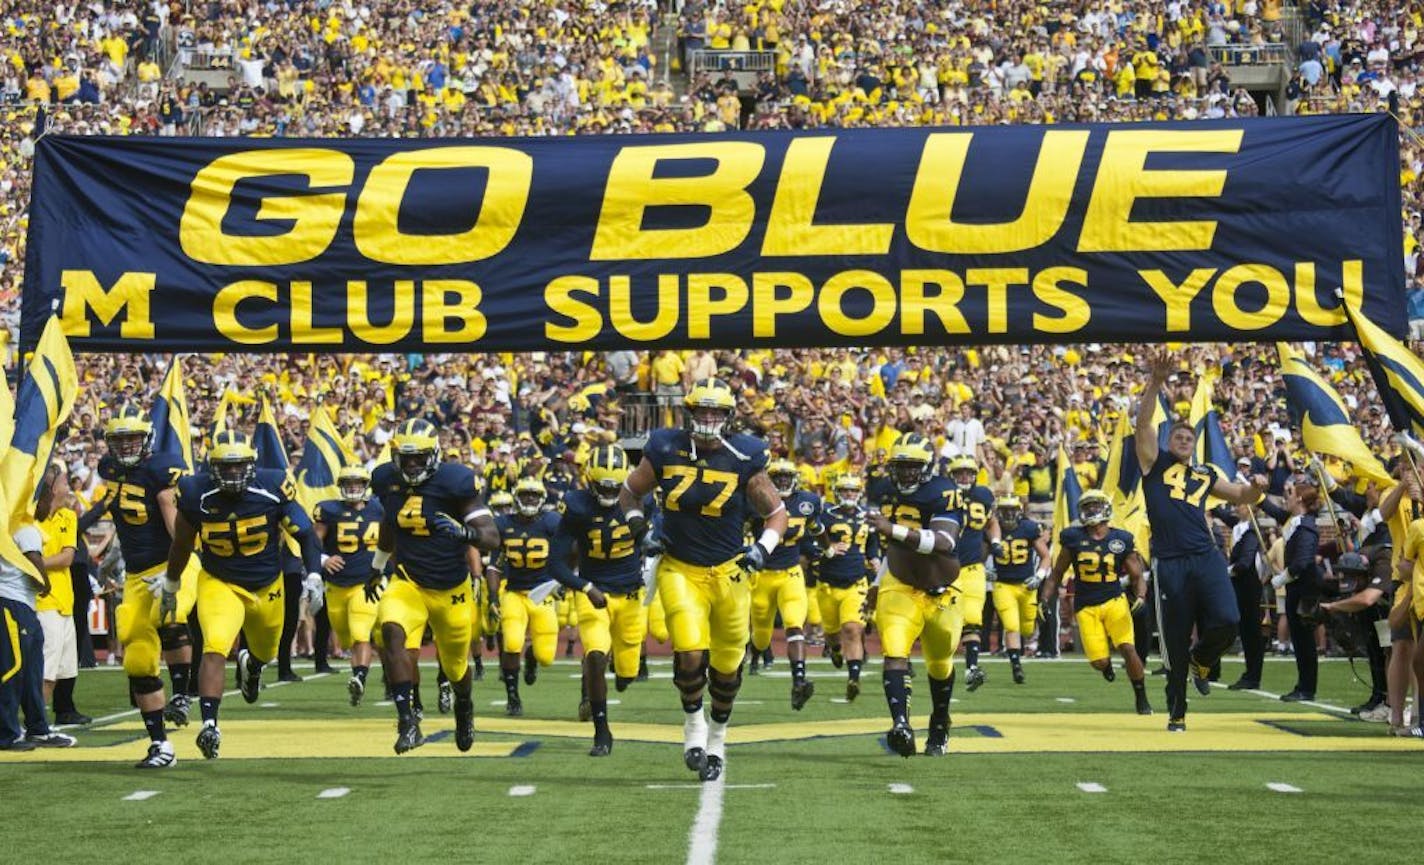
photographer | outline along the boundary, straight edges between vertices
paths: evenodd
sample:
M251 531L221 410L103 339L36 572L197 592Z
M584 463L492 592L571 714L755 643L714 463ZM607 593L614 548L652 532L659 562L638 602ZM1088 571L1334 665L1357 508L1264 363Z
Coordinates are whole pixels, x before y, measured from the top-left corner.
M1297 702L1315 699L1318 671L1318 654L1315 638L1316 622L1312 617L1318 602L1322 580L1318 558L1320 535L1316 521L1321 502L1318 483L1307 475L1297 474L1284 485L1285 507L1277 506L1269 497L1260 503L1260 508L1280 522L1285 540L1284 570L1286 590L1286 614L1297 667L1297 681L1292 690L1281 697L1283 702Z
M1353 642L1363 639L1366 653L1369 658L1374 689L1369 707L1358 712L1362 720L1383 721L1388 719L1388 708L1385 704L1385 689L1382 681L1385 663L1385 653L1377 623L1387 621L1388 611L1392 602L1393 584L1390 573L1389 550L1385 547L1382 556L1351 552L1342 553L1334 568L1339 577L1339 593L1346 596L1338 600L1322 602L1319 609L1324 613L1349 618L1337 619L1332 632L1338 635L1336 642L1348 650ZM1347 630L1342 635L1337 627L1343 624Z

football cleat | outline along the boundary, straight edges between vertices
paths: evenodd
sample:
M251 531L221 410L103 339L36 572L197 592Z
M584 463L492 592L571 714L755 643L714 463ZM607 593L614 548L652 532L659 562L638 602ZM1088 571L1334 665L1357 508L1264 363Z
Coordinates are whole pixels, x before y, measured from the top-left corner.
M191 699L185 694L175 694L168 702L163 711L164 720L176 727L183 727L188 724L191 705Z
M237 665L237 677L238 687L245 702L252 704L258 700L260 689L260 670L255 674L248 668L252 657L248 650L243 649L238 652Z
M1110 660L1108 666L1101 670L1101 673L1106 682L1115 682L1115 671Z
M524 664L523 679L525 684L531 686L536 682L538 675L538 665L534 655L532 644L525 648L524 655Z
M27 735L25 741L41 748L68 748L75 747L78 743L76 738L65 733L52 730L46 733L37 735Z
M1025 683L1026 679L1023 668L1020 664L1014 664L1012 667L1012 678L1014 683L1021 685Z
M1146 716L1154 713L1145 693L1136 694L1136 710L1137 714Z
M700 773L705 765L707 760L707 756L704 749L699 747L685 749L684 754L684 762L686 767L691 771Z
M423 705L417 694L413 693L412 700L412 713L417 724L424 721L424 714Z
M924 756L944 756L948 754L948 726L944 727L931 727L924 748Z
M846 688L846 696L845 698L847 702L854 702L860 692L860 684L858 680L848 680Z
M505 709L505 713L507 717L521 717L523 714L522 701L516 698L507 701Z
M1168 723L1167 728L1168 732L1185 732L1186 728L1185 720L1184 716L1179 718L1171 718Z
M887 745L896 753L905 758L912 756L916 751L914 731L907 723L896 723L886 735Z
M351 707L355 707L360 705L364 692L364 682L357 675L352 675L349 679L347 688Z
M704 782L709 782L718 780L721 776L724 770L724 759L714 754L707 754L705 760L699 771L699 779Z
M462 752L468 752L473 745L475 736L474 719L474 706L472 698L459 698L454 700L455 724L455 737L457 748Z
M595 736L594 743L589 753L590 757L599 757L608 756L611 752L613 745L613 739L610 733L605 732Z
M402 720L398 722L398 736L394 746L395 753L400 754L408 752L423 745L425 741L420 729L418 721L413 720L409 722Z
M793 683L791 691L791 705L793 709L799 711L809 702L814 693L815 686L813 682L809 681L804 681L799 683Z
M1210 675L1210 667L1198 664L1194 661L1190 661L1190 665L1192 680L1194 686L1200 695L1205 696L1210 694L1211 688L1209 679Z
M844 664L844 655L839 645L833 645L828 643L829 657L835 669L841 669Z
M151 742L146 757L134 765L136 769L158 769L170 767L176 763L176 755L172 743L167 741Z
M975 665L967 669L966 674L966 683L967 689L971 692L975 691L986 682L987 676L981 667Z
M438 709L441 714L448 714L451 710L453 702L453 690L450 682L446 681L442 681L438 683L438 694L437 703Z
M577 712L578 720L585 723L590 721L592 716L591 711L591 704L589 700L585 698L580 701Z
M221 734L216 724L205 723L196 738L196 745L206 759L218 759L221 742Z

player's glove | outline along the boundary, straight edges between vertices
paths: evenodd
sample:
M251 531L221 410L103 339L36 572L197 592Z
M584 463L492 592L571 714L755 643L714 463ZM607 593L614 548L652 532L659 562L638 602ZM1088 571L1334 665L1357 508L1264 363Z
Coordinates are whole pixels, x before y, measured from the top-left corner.
M476 544L477 533L469 527L447 514L439 513L433 517L431 525L435 534L456 540L466 544L472 545Z
M1057 599L1057 595L1045 596L1039 599L1037 618L1039 622L1045 622L1049 621L1051 613L1056 611Z
M309 573L303 583L303 595L307 601L310 612L314 615L320 611L324 604L323 580L319 573Z
M182 584L168 585L165 578L161 583L159 598L159 619L161 624L175 623L178 606L177 593Z
M761 570L765 565L769 552L758 542L754 542L743 549L742 553L738 560L738 565L745 571L754 572Z
M823 558L831 557L829 549L823 549L820 544L814 541L811 541L806 544L806 556L813 561Z
M1135 615L1145 607L1145 599L1141 597L1134 597L1130 603L1130 612Z
M662 538L651 533L646 536L642 542L642 552L645 557L650 558L654 558L661 555L665 552L665 545Z
M636 539L640 539L647 535L649 528L649 522L646 517L641 511L632 511L627 516L627 524L632 537Z
M379 572L373 572L368 579L364 587L364 596L369 603L377 603L386 587L387 583L385 576Z
M487 635L492 635L497 633L500 628L501 612L499 601L497 596L491 598L486 610L485 621L485 630Z
M1044 581L1050 572L1045 568L1040 568L1030 577L1024 583L1025 587L1032 590L1037 589Z
M989 549L992 558L999 558L1003 551L1004 546L1001 540L996 539L989 542Z

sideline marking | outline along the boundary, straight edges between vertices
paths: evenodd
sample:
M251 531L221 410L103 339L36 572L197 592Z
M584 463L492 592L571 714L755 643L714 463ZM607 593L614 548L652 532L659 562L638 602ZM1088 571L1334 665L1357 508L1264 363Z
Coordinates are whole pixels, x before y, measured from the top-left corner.
M1299 701L1298 705L1308 706L1348 716L1353 716L1348 708L1312 700ZM1282 695L1258 689L1248 689L1243 692L1255 695L1271 700L1278 701ZM1210 683L1214 688L1227 689L1228 686L1219 682Z
M891 794L904 795L915 793L912 785L904 783L892 783L888 785L888 790Z
M159 795L160 791L150 790L138 790L122 798L122 801L143 801Z
M723 778L700 785L702 789L699 800L699 809L689 835L688 865L714 865L716 858L720 821L722 816L725 785Z
M1077 701L1073 698L1067 697L1059 697L1055 698L1057 702L1067 704L1075 703Z
M707 785L700 783L685 783L681 784L646 784L644 788L654 790L689 789L702 789ZM761 783L759 784L733 784L725 785L726 789L732 790L739 789L773 789L777 785L773 783Z
M1282 793L1299 793L1303 792L1301 789L1289 784L1281 782L1270 782L1266 784L1267 788L1275 792Z
M334 787L325 789L319 792L316 798L321 799L334 799L343 797L351 793L350 788L344 787Z
M536 791L536 785L516 785L509 788L508 795L512 797L526 797L534 795Z
M1076 784L1078 789L1085 793L1106 793L1108 788L1096 782L1080 782Z

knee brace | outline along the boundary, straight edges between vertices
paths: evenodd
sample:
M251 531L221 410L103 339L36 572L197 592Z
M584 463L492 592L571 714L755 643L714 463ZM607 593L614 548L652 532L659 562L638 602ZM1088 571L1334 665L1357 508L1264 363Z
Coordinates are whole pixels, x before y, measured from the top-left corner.
M690 699L701 692L707 685L709 660L706 653L702 653L701 661L695 669L687 670L680 667L675 664L673 682L685 699Z
M163 687L161 678L154 676L131 676L129 679L131 691L136 695L142 695L161 691Z
M192 645L190 633L185 624L172 623L159 627L158 632L162 650L166 652L186 648Z
M981 634L981 630L980 626L971 626L967 625L962 629L961 636L961 642L968 641L976 641L980 639Z
M708 686L708 690L714 703L729 703L734 700L740 689L742 682L742 668L739 667L734 677L729 677L724 674L716 674L712 675Z

